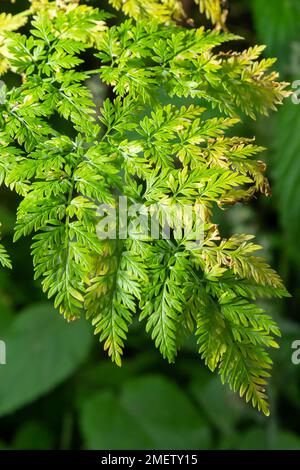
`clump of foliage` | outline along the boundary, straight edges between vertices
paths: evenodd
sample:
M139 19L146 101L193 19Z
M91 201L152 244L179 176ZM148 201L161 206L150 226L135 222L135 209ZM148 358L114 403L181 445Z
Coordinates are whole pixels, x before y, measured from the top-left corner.
M44 290L67 320L75 320L84 314L91 320L111 359L120 365L129 326L138 312L163 356L172 363L184 338L192 332L196 335L200 354L211 371L218 370L221 379L265 414L270 413L264 388L272 364L267 348L278 346L273 337L281 335L277 325L254 301L263 297L282 297L288 295L280 278L257 252L261 247L253 243L250 235L236 235L224 240L213 220L213 210L246 201L259 191L268 195L268 183L264 175L266 165L258 158L263 149L247 138L229 136L227 132L246 114L252 118L276 108L288 94L285 83L278 82L278 74L271 70L274 59L259 59L264 47L256 46L241 52L220 52L220 45L240 38L222 30L227 15L220 1L198 1L200 8L217 26L211 30L191 27L179 0L111 0L112 5L132 18L112 27L112 14L73 0L31 1L31 9L18 16L1 15L0 46L2 74L9 69L21 78L20 85L10 88L2 87L0 126L0 182L22 197L17 213L15 240L32 234L32 253L36 279L41 278ZM189 237L177 237L174 222L171 239L129 237L115 240L101 240L96 233L99 204L110 204L118 208L119 196L126 196L130 202L148 206L158 203L170 207L200 204L204 233L203 241L197 247ZM105 100L99 115L86 82L95 73L114 95ZM96 70L86 72L84 58L88 50L99 64ZM58 118L69 122L73 132L62 134L56 124ZM24 18L30 22L30 34L12 32L24 24ZM10 266L9 257L1 244L0 263Z

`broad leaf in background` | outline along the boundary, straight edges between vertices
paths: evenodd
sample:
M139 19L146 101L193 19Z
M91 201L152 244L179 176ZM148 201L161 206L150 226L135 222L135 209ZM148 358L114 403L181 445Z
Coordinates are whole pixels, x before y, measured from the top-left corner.
M161 376L155 375L145 375L144 377L132 379L125 384L119 398L108 391L97 394L86 400L81 411L81 427L87 448L92 449L186 449L206 449L211 447L210 431L199 412L187 396L179 388L175 383ZM106 423L104 427L101 423Z
M247 431L242 435L237 448L239 450L300 450L300 440L298 436L290 432L285 431L265 433L263 430L258 427L253 427Z
M33 421L30 420L24 423L19 429L14 439L13 443L12 448L18 450L30 450L32 447L32 443L34 442L36 450L44 450L53 447L55 440L53 435L44 423Z
M279 216L286 240L284 244L292 259L298 258L300 263L300 257L297 250L293 250L291 243L297 244L300 225L300 135L299 131L300 125L300 105L293 104L291 98L279 111L274 118L273 153L269 159L269 164L274 177L273 192L279 208ZM258 34L258 38L262 43L267 44L267 54L275 54L278 58L277 66L290 81L300 80L300 31L299 26L300 4L299 0L273 0L272 2L263 0L253 0L251 4L253 12L255 26Z
M153 447L153 442L149 436L145 433L139 424L121 405L117 396L107 389L107 391L99 392L86 400L82 407L81 420L81 431L85 444L85 448L93 450L103 450L107 449L114 450L118 449L123 450L135 449L136 450L149 448Z
M285 247L291 257L296 258L300 263L300 255L298 250L292 248L298 246L300 225L300 135L299 131L300 127L300 105L296 105L291 102L284 105L284 107L276 117L276 132L275 149L273 157L274 193L274 195L278 202L280 220L285 233L286 239Z
M210 445L210 432L200 413L196 406L189 400L188 395L184 394L178 386L170 380L156 375L149 375L139 379L135 379L127 383L124 387L122 399L123 406L131 413L145 430L152 438L155 443L155 448L161 448L162 442L164 442L167 448L181 449L208 448Z
M2 338L6 344L7 364L0 367L0 415L5 415L31 402L52 389L71 375L87 356L90 348L91 340L90 328L87 322L79 321L69 324L60 317L51 305L46 303L42 303L31 306L18 316Z
M252 8L254 19L254 24L257 31L258 41L267 45L267 56L273 55L278 57L279 67L282 71L288 66L287 62L287 58L290 54L292 50L292 42L299 37L299 26L300 4L299 0L252 0L250 3Z
M229 435L233 433L236 426L240 419L249 410L244 405L242 401L230 391L227 388L223 387L218 378L214 377L209 379L207 383L203 384L200 380L196 379L191 383L190 388L192 394L195 398L200 407L205 413L210 422L225 435Z

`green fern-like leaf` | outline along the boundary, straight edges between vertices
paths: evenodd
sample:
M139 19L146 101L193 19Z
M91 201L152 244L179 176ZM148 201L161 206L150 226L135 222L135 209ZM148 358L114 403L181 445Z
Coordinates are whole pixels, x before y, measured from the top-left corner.
M220 27L223 27L226 21L227 14L227 10L223 7L225 6L226 2L222 0L195 0L196 3L199 4L200 9L201 13L205 13L205 14L209 20L210 19L212 23L216 24Z
M43 290L66 319L72 321L84 315L91 321L107 353L117 365L121 365L131 323L139 317L164 358L173 363L184 338L191 333L196 335L200 354L209 368L218 371L222 379L265 414L269 412L264 388L270 366L269 349L278 346L274 338L280 333L272 318L254 303L260 297L283 297L288 295L279 276L256 251L260 249L247 235L236 235L224 240L213 221L214 210L250 199L258 191L269 194L264 164L259 158L263 148L255 144L253 139L231 136L235 125L245 114L254 118L278 107L289 93L275 71L270 71L275 60L260 58L264 47L256 46L241 52L221 53L222 44L239 39L232 34L221 31L225 17L217 2L201 2L201 7L219 27L212 30L184 26L182 9L178 0L110 2L132 18L110 27L105 22L111 15L90 6L67 0L37 2L32 0L29 18L31 29L27 35L14 32L16 24L1 32L8 67L21 78L19 86L2 88L0 108L0 183L19 194L21 200L18 208L14 240L31 236L35 278L40 279ZM115 96L105 99L100 110L96 107L87 81L94 74ZM125 221L115 220L111 227L113 236L102 235L108 211L118 216L124 209L125 200L127 217ZM85 55L91 54L97 69L86 72ZM155 221L155 232L143 233L143 224L150 219ZM9 257L0 245L0 264L10 266ZM57 124L57 117L68 125L67 136ZM184 213L186 207L193 208L192 212ZM197 231L201 221L201 237Z

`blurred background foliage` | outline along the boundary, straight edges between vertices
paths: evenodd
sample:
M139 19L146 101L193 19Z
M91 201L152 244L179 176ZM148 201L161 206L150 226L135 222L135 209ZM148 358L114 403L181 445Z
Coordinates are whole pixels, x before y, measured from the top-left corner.
M300 338L300 254L298 241L300 228L300 108L289 99L276 115L253 122L245 122L239 131L245 135L256 136L258 143L268 148L265 155L273 191L271 199L259 197L247 206L238 205L222 215L219 222L224 233L254 233L265 248L270 261L283 277L293 297L285 301L272 301L266 307L280 323L283 333L280 350L273 352L274 366L270 388L272 417L266 419L223 387L217 377L209 373L195 353L193 344L186 344L175 365L167 365L137 323L131 328L124 366L120 370L106 359L88 324L83 320L70 325L65 322L44 299L38 284L32 281L32 268L29 253L29 241L21 241L12 247L11 241L17 201L16 196L1 188L0 195L0 216L5 245L10 249L14 265L13 272L0 269L0 338L7 343L7 365L0 365L0 448L5 449L294 449L300 449L300 365L292 365L292 342ZM237 46L243 48L259 43L267 44L266 55L278 57L277 69L281 71L281 78L293 82L300 79L300 57L299 0L230 0L229 29L246 38ZM21 11L28 6L28 1L18 0L13 3L1 0L1 11ZM95 78L88 83L95 95L96 103L100 104L107 92ZM206 22L191 1L185 0L185 8L198 24ZM8 74L4 78L12 87L15 78ZM99 6L107 5L104 1L96 0L89 3Z

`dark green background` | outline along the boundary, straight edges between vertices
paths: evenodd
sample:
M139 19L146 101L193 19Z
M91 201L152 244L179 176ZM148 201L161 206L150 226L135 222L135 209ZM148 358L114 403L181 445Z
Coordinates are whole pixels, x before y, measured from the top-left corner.
M218 221L223 228L223 233L254 233L265 248L265 254L284 279L293 297L284 301L272 301L265 303L267 310L279 321L283 333L280 350L273 352L274 368L269 392L271 400L271 418L265 418L220 384L218 377L207 370L198 355L192 342L186 344L175 365L165 363L137 322L131 329L123 368L119 369L107 360L88 323L84 321L68 325L45 300L38 284L32 281L32 267L28 240L11 243L17 198L6 190L0 189L0 217L4 241L13 257L14 271L0 270L0 339L5 340L7 347L7 365L0 365L0 447L16 449L216 449L300 449L300 365L291 364L292 342L300 338L300 249L300 107L289 98L277 114L252 122L246 122L239 131L246 136L256 135L258 143L269 148L264 157L268 165L268 175L272 183L273 195L269 200L259 196L250 205L233 207L229 212L222 212ZM277 67L282 78L291 82L300 78L300 0L230 0L229 26L232 31L245 37L245 42L236 44L238 48L260 43L267 44L266 55L278 57ZM27 5L25 1L17 0L12 8L10 2L1 0L0 11L21 11ZM91 82L99 101L106 91L95 82ZM195 15L197 22L204 21L192 7L189 14ZM11 86L15 77L11 74L3 77ZM102 1L92 1L94 5L104 5Z

